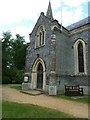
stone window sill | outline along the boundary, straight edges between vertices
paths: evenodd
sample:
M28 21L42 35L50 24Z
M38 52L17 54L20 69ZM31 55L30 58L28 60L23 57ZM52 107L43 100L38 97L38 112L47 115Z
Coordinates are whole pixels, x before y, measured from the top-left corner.
M45 46L45 44L42 45L34 48L37 49L38 49Z

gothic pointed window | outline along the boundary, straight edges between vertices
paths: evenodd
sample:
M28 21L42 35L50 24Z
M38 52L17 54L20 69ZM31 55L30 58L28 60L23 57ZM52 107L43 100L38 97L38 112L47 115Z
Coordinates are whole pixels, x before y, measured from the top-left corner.
M45 45L45 30L44 26L40 26L38 29L36 37L36 41L35 44L36 42L35 47L37 48L42 46Z
M81 42L78 44L78 62L79 72L84 72L84 65L83 52L83 46Z
M78 39L74 44L74 54L75 66L74 64L75 68L75 74L87 74L87 70L86 61L86 47L85 43L82 39Z
M41 41L42 43L42 32L40 30L39 37L39 46L43 45L42 44Z
M44 34L45 34L43 30L42 32L42 44L44 44Z

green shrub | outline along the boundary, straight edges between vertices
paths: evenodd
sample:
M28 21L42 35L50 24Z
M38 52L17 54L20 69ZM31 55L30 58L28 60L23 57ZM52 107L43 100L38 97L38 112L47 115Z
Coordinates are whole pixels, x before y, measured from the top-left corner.
M17 84L15 83L20 84L23 82L23 76L24 70L19 70L15 67L12 67L14 68L10 68L8 71L7 69L7 74L3 74L2 79L2 83L5 84L12 84L10 83Z
M16 83L21 84L23 81L23 70L17 70L16 76L16 80L15 78Z
M2 83L5 84L10 84L11 82L10 78L7 76L2 76Z

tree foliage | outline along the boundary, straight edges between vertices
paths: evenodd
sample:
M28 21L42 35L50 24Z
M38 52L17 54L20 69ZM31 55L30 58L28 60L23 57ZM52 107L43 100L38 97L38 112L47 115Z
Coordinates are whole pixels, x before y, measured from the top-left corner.
M12 56L11 58L12 54L12 37L11 39L12 36L10 32L5 32L7 33L3 33L2 44L2 66L5 67L9 67L10 65L11 62L12 64Z
M27 46L25 42L24 37L23 37L18 34L16 34L16 38L14 39L13 40L12 36L10 32L5 32L4 34L3 32L2 45L2 83L21 83L23 79L23 75L25 63L25 59L26 49Z
M22 38L18 33L16 36L16 38L13 45L13 54L14 60L13 58L15 67L19 69L20 70L24 68L25 58L26 46L27 45L23 43L25 43L23 36ZM18 58L19 58L19 59L18 60Z

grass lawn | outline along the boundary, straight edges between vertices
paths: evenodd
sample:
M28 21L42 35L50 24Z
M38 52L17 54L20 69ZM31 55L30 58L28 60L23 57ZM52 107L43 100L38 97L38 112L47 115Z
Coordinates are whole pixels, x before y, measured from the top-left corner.
M14 88L18 90L22 90L22 88L21 84L13 84L9 86L12 88Z
M2 101L0 99L0 120L1 120L2 116Z
M90 96L75 96L77 97L73 96L74 97L70 96L60 95L58 95L54 97L59 98L60 98L73 101L78 102L85 103L89 104L87 103L90 103Z
M2 104L2 117L5 118L74 118L74 117L69 115L62 112L57 111L55 110L42 107L36 105L26 104L21 104L13 102L3 101Z

